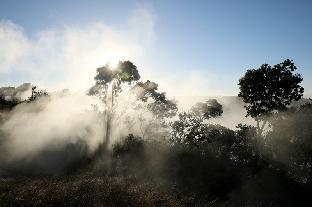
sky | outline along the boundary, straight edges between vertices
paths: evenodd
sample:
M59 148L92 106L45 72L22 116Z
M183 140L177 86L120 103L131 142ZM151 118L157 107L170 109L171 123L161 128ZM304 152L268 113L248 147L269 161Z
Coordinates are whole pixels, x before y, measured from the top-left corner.
M50 0L30 0L26 1L10 0L0 0L0 86L18 85L27 81L49 90L68 88L72 90L85 90L92 85L96 68L110 61L130 60L137 66L143 80L151 80L159 83L160 89L171 95L184 96L194 95L199 96L237 95L239 89L237 83L247 69L257 68L264 63L272 65L279 63L288 58L293 60L298 68L297 72L302 74L306 97L312 96L312 1L265 0L261 1L251 0L207 0L181 1L167 0L148 1L136 0L113 1L97 0Z

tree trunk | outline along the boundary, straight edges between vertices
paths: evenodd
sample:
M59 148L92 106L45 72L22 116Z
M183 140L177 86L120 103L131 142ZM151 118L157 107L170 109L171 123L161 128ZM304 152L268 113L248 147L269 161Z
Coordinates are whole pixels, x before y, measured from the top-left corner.
M107 112L106 128L106 131L105 136L103 142L103 150L107 150L108 149L109 141L110 143L111 127L111 112Z
M111 125L113 113L114 101L114 91L115 85L114 82L112 86L111 97L111 103L110 110L107 111L106 129L105 138L104 136L103 145L103 150L107 151L108 150L109 142L110 144L111 130Z
M265 126L267 122L266 120L263 121L261 127L260 126L261 119L260 121L259 118L256 118L257 126L257 134L258 136L262 136L263 131Z

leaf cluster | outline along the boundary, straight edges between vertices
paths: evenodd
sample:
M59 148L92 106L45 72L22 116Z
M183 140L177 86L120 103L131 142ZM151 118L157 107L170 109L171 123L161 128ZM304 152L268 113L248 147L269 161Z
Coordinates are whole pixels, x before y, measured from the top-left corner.
M240 91L238 96L243 98L243 101L247 104L245 107L247 111L247 116L256 117L269 114L274 111L281 111L287 109L287 107L293 100L298 101L302 96L304 91L303 87L299 85L303 79L300 74L294 72L297 68L294 64L292 60L287 59L281 63L277 64L273 66L266 64L261 65L259 69L249 69L245 74L239 81L239 85Z

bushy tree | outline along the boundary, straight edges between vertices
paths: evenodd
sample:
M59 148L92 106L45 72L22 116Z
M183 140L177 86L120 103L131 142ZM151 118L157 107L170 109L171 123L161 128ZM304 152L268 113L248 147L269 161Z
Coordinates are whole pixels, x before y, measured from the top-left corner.
M236 127L235 135L230 151L230 156L232 160L238 163L242 166L246 166L250 168L254 173L265 167L266 163L264 144L263 140L257 138L257 131L256 127L250 125L244 124L238 124Z
M112 156L114 160L113 161L113 167L114 173L118 174L119 173L128 175L138 173L142 168L145 160L144 159L145 154L144 153L144 141L141 137L137 137L132 134L129 134L128 136L113 145L113 149Z
M15 88L16 87L2 87L0 91L0 109L5 110L10 110L12 109L19 104L26 102L29 103L34 101L38 99L39 97L48 96L48 92L45 90L39 90L37 86L33 86L32 87L30 83L25 83L21 85ZM31 94L26 100L19 97L19 93L20 94L27 92L30 88L31 86Z
M136 95L138 99L144 102L149 102L147 101L151 100L147 105L147 107L156 117L161 118L169 118L175 116L178 110L176 102L170 100L166 97L166 93L162 92L158 92L158 86L159 85L154 82L148 80L145 82L139 82L134 86L133 91Z
M271 66L267 64L263 64L257 69L249 69L239 81L239 85L240 91L238 95L246 103L245 107L247 111L247 116L253 117L257 122L257 131L259 135L261 135L266 123L264 117L275 111L281 111L286 110L288 105L293 101L297 101L302 97L304 90L300 85L303 79L300 74L293 72L297 69L292 60L287 59L281 63ZM263 124L260 126L260 121Z
M197 103L192 107L190 111L192 115L196 116L196 118L203 119L208 119L217 117L222 115L223 111L223 108L221 104L215 99L210 99L205 102L201 102Z
M141 133L142 138L145 138L148 134L150 139L163 138L167 136L168 132L168 120L176 115L178 110L177 104L175 100L171 100L167 98L166 93L158 91L158 85L154 82L148 80L144 82L138 82L132 89L133 93L139 101L136 103L136 107L139 111L137 119L135 120Z
M20 103L20 100L16 99L6 100L5 97L0 96L0 110L10 110L14 108L14 107Z
M171 141L174 143L180 143L189 145L194 146L199 146L205 143L210 142L209 138L209 134L210 129L208 124L203 121L216 117L221 116L223 112L222 105L218 103L214 98L203 103L200 102L196 104L191 108L189 112L182 112L178 114L178 120L171 123Z

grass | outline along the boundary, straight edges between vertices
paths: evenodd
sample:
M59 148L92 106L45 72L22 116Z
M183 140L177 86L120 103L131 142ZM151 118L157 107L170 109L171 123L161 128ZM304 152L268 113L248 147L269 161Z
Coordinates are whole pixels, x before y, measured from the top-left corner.
M77 176L73 177L65 177L51 178L51 177L31 179L27 178L11 179L0 179L0 206L103 206L107 207L112 206L190 206L195 200L190 196L186 196L173 189L160 184L128 178L111 177Z

